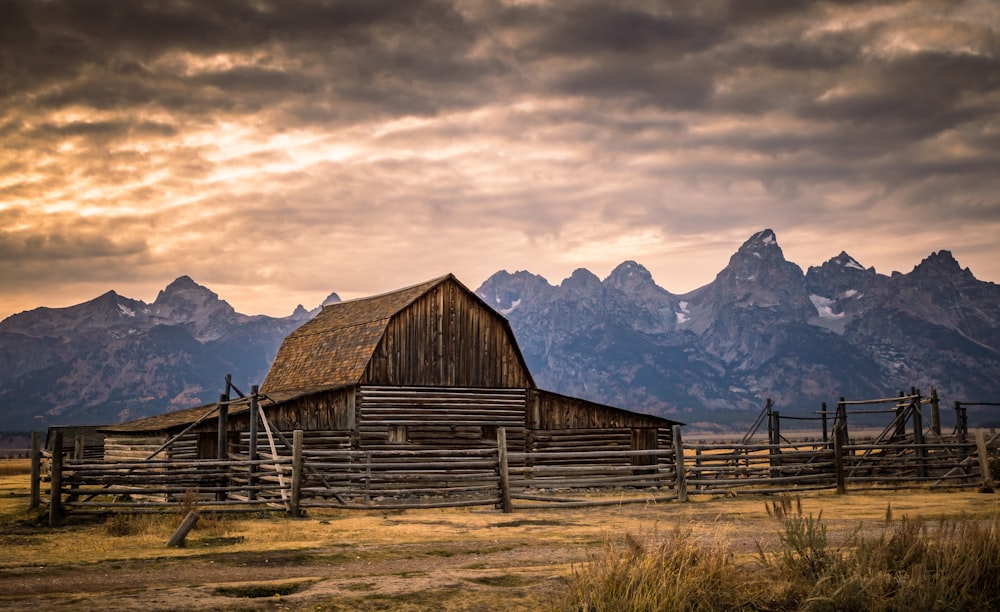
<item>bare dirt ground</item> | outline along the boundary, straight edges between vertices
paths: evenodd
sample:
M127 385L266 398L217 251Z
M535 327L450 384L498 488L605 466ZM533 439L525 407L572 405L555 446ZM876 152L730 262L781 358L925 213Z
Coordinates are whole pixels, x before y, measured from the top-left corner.
M573 569L599 553L605 540L629 534L651 541L668 537L679 528L708 543L722 545L749 564L753 562L759 545L765 549L778 545L780 524L766 514L766 505L775 496L693 497L690 503L633 504L583 509L523 509L507 515L491 508L399 511L315 511L305 519L270 518L207 520L189 535L186 548L166 548L165 543L181 518L174 516L135 535L111 537L102 522L79 522L55 529L10 518L24 502L16 491L0 507L9 517L0 526L0 610L264 610L277 609L344 610L558 610L558 595ZM1000 510L1000 496L964 491L940 492L910 491L893 493L853 492L844 497L825 492L801 496L804 513L821 515L834 545L847 540L855 531L880 525L891 507L891 515L929 518L996 515Z

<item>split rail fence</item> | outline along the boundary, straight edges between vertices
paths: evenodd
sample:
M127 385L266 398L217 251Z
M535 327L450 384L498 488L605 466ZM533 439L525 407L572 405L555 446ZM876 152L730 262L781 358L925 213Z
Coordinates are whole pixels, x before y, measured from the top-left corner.
M500 427L494 448L421 450L354 450L306 448L300 429L278 439L292 438L287 446L275 446L273 452L259 451L257 461L244 456L223 460L195 460L95 461L80 455L81 444L70 457L40 449L39 436L35 435L32 472L32 507L48 502L50 523L57 526L67 515L121 512L164 512L192 506L222 512L283 510L297 517L307 508L392 509L476 506L494 506L510 512L516 499L520 509L556 504L591 505L676 500L675 449L650 450L507 452L506 431ZM657 491L657 495L631 499L600 500L565 497L567 493L610 489ZM54 448L61 448L61 433L56 431ZM47 501L43 499L42 483L49 482Z
M85 454L80 440L70 456L41 450L40 435L33 436L31 506L48 502L50 523L57 526L67 514L123 512L163 512L191 506L218 511L285 511L296 517L309 508L390 509L477 506L494 506L504 511L555 506L687 501L688 493L768 493L825 489L846 493L849 488L875 489L976 487L992 491L991 463L1000 448L1000 435L962 429L960 418L954 432L942 433L939 425L923 426L920 394L893 398L840 403L832 414L833 434L811 442L788 441L778 430L779 416L767 406L770 423L767 442L754 442L752 432L735 444L684 443L679 425L673 429L673 447L654 450L566 450L537 452L508 452L505 429L498 428L496 447L471 449L406 450L383 449L364 451L306 446L303 431L276 433L278 440L251 462L248 455L231 455L229 460L191 460L101 461ZM867 412L876 404L887 404L894 417L882 433L867 441L850 438L846 421L850 413ZM49 481L47 500L43 500L42 483ZM61 433L57 431L54 448L62 448Z

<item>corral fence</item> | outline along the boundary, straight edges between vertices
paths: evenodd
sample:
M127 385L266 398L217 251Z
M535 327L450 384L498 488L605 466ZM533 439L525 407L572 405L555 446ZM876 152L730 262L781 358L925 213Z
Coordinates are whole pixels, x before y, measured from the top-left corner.
M305 447L302 429L276 436L289 444L276 444L252 461L245 456L226 460L176 460L152 458L144 461L96 461L83 456L81 441L70 456L40 448L40 435L33 436L32 508L48 501L50 525L58 525L67 515L124 512L165 512L194 507L223 512L283 510L296 517L308 508L391 509L478 506L494 506L505 510L553 505L587 505L676 500L675 449L643 450L508 452L505 429L498 428L495 448L415 450L354 450ZM565 493L627 488L648 493L632 499L601 500L565 497ZM55 432L54 448L62 448L61 432ZM48 481L47 499L43 499L43 483Z
M789 440L780 430L781 417L768 401L762 416L741 440L731 443L683 442L679 425L674 427L671 447L648 450L560 448L529 452L508 452L505 428L497 428L496 446L484 448L350 450L305 442L310 432L267 432L270 445L253 460L247 455L230 455L229 459L114 461L97 459L85 452L82 438L77 440L72 454L42 450L39 433L33 434L31 507L48 502L50 524L57 525L69 514L128 512L166 512L193 507L222 512L279 510L297 517L310 508L375 509L494 506L506 512L530 508L687 501L689 492L714 494L761 493L832 489L845 494L852 488L876 489L976 487L993 490L991 464L1000 448L1000 436L978 429L970 435L965 420L957 417L954 431L942 433L938 418L924 419L923 410L931 401L915 392L897 397L858 401L841 400L834 411L821 410L822 435L811 441ZM891 413L892 420L877 436L852 436L847 422L852 414ZM754 440L763 421L768 421L767 441ZM53 448L62 449L61 432L56 432Z
M1000 447L1000 436L980 429L970 435L966 410L970 406L1000 406L997 402L955 402L955 428L951 431L942 430L939 402L935 391L926 398L913 388L909 394L902 393L897 397L849 401L841 398L835 410L827 410L826 404L813 416L783 416L768 403L743 438L737 442L684 444L686 483L698 492L736 492L747 489L757 493L829 489L844 493L852 486L876 489L977 487L992 491L993 481L990 463ZM863 415L868 418L878 414L890 415L889 423L875 435L852 435L851 416ZM821 433L814 438L791 440L782 432L782 421L820 421ZM764 423L767 424L765 440L756 440ZM930 410L930 419L926 419L925 408Z

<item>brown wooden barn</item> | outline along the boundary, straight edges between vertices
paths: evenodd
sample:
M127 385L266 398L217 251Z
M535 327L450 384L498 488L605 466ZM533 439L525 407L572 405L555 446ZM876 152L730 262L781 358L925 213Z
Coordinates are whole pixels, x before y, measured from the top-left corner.
M288 436L295 428L304 430L306 447L365 450L496 447L496 428L504 427L511 452L671 448L673 421L541 390L534 383L507 320L450 274L430 281L381 295L329 305L285 339L258 394L259 404L271 428ZM212 404L104 428L107 459L146 457L171 439L176 440L161 452L169 458L212 458L246 453L252 427L249 397L228 403L228 412L222 419ZM228 447L226 453L217 452L220 439Z

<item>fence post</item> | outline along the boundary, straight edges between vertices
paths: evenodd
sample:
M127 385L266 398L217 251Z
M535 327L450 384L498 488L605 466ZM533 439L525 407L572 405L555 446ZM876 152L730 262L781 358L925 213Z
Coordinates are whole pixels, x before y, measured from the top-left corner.
M905 394L902 390L899 393L900 401L898 401L895 410L895 416L894 418L896 425L893 437L897 439L905 437L906 424L905 411L907 407L902 404L902 399Z
M992 493L994 490L994 483L990 468L989 461L988 451L985 438L985 433L983 429L977 427L975 435L977 448L977 453L980 466L982 481L980 491L984 493Z
M72 458L73 462L82 462L84 454L85 444L85 437L81 434L75 435L74 444L74 450ZM78 487L74 486L71 486L68 493L67 500L69 502L74 502L78 500Z
M837 414L835 420L835 427L839 423L843 431L843 435L845 440L849 439L847 418L846 401L843 396L838 400Z
M507 449L506 430L501 426L497 430L498 468L500 478L501 500L501 508L503 513L512 513L512 504L509 477L509 469Z
M960 401L955 401L956 421L956 434L960 443L966 443L968 438L968 425L966 409L962 406Z
M229 398L227 394L220 394L219 405L217 441L217 457L220 462L228 460L228 404L223 402L228 402ZM229 494L225 491L218 491L216 494L216 501L225 501ZM226 478L226 486L230 484L231 476ZM227 468L227 473L230 473L231 468Z
M291 516L297 518L301 515L300 506L303 465L303 430L299 429L294 429L293 434L291 491L290 500L290 512Z
M249 439L248 456L249 460L248 469L248 499L252 500L256 499L255 482L256 471L257 449L258 425L259 416L258 411L258 386L254 384L251 389L249 424Z
M771 414L771 426L772 438L770 442L769 455L771 468L770 473L770 477L775 478L780 477L781 473L780 467L781 465L781 451L780 446L781 442L780 423L780 413L774 410Z
M936 388L932 387L930 397L932 429L936 435L940 438L942 431L939 400Z
M912 394L916 397L912 400L913 412L913 419L914 441L916 448L916 454L918 458L918 462L917 473L918 477L927 477L927 471L926 461L927 453L927 449L923 446L924 442L924 434L922 420L921 398L919 390L914 389Z
M702 460L701 458L702 454L702 450L700 447L695 449L695 464L696 468L695 472L696 476L701 474ZM696 481L695 490L700 492L702 488L702 485ZM738 458L737 460L737 469L738 467Z
M834 427L833 433L834 443L834 463L836 482L837 494L842 495L847 493L844 464L844 444L846 437L846 427L841 423L837 423Z
M371 465L373 454L371 450L365 451L365 465L364 488L364 503L366 506L370 504L370 491L372 475Z
M828 430L828 425L827 406L826 402L822 402L821 407L822 435L822 440L825 445L829 441Z
M676 480L676 489L679 502L688 502L688 494L686 480L686 471L683 444L680 425L673 425L672 430L672 435L674 448Z
M62 454L63 432L58 430L54 434L51 464L50 492L49 523L49 527L56 527L60 525L62 520L62 469L63 459Z
M41 481L41 432L33 430L31 444L31 486L30 503L29 508L34 509L41 505L41 493L40 489Z
M228 454L227 450L228 444L227 434L228 424L228 397L224 394L220 394L219 401L218 426L217 437L217 458L221 461L228 459Z
M199 513L191 510L165 545L169 547L178 547L183 546L187 535L199 520Z

